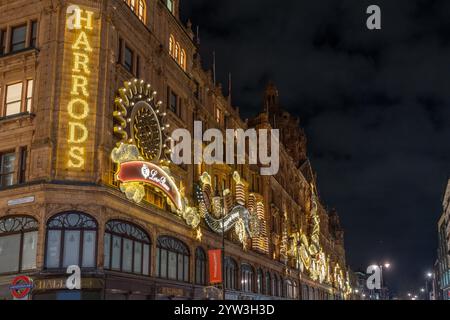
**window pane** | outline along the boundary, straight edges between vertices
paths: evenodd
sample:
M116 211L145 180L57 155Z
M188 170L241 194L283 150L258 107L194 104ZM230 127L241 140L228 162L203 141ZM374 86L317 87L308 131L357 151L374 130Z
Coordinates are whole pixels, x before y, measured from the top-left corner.
M89 268L94 268L96 259L95 260L96 238L96 231L84 231L83 248L82 267Z
M160 277L165 278L167 277L167 251L163 249L161 249L160 252L160 257L161 261L160 268Z
M189 282L189 258L188 256L184 256L184 280L185 282Z
M157 248L156 253L156 276L159 277L160 277L160 265L161 261L160 258L160 253L161 249Z
M8 153L10 154L5 154L1 156L0 168L1 180L1 186L9 186L13 185L14 180L13 182L14 175L13 175L15 167L14 168L16 157L14 153Z
M142 271L142 244L138 242L134 242L134 268L133 272L136 273L140 274Z
M178 280L182 281L184 278L183 268L184 264L183 260L183 256L182 254L178 254L178 258L177 256L178 261L177 280Z
M61 237L61 231L57 230L50 230L48 233L47 247L46 266L48 268L58 268L60 263L60 259Z
M13 52L21 50L25 48L26 38L26 33L27 27L25 24L24 26L16 27L12 29L11 46L11 51Z
M133 72L133 54L132 50L127 47L125 47L125 67L129 72Z
M27 112L31 112L32 103L33 85L33 80L28 80L27 83L27 93L26 100Z
M28 270L35 269L36 267L36 252L38 232L36 231L34 232L29 232L24 234L23 244L22 261L22 270Z
M149 245L144 245L143 258L143 274L145 275L149 275L149 269L150 253L150 249ZM158 258L157 261L157 265L159 265L158 262ZM157 273L158 275L158 270Z
M168 252L168 278L171 279L176 280L177 278L177 254L173 252Z
M19 264L20 244L21 234L16 234L14 235L0 237L0 273L11 272L19 272Z
M32 47L36 47L37 43L37 21L33 21L32 24L31 41L31 45Z
M124 246L123 250L123 254L122 271L127 272L132 272L132 268L133 248L133 241L128 239L123 239L123 246Z
M112 264L111 269L120 271L121 246L121 238L116 236L113 236L113 240L112 259Z
M80 231L67 231L65 232L64 241L64 250L63 267L65 268L71 265L79 265L79 259L80 237Z
M23 84L21 83L16 83L18 84L8 85L6 88L6 116L17 114L21 112L22 90Z
M105 233L104 238L104 268L110 269L110 256L111 250L110 252L111 244L111 236L109 233Z

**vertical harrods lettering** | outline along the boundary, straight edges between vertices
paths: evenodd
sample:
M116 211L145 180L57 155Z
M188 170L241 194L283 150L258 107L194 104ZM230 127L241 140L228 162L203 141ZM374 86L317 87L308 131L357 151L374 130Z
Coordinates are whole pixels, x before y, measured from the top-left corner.
M86 149L85 144L89 136L88 128L86 124L90 109L88 100L89 92L90 58L89 54L93 51L90 41L90 33L93 29L93 12L81 9L77 6L73 5L68 7L67 12L67 28L76 35L70 49L72 57L70 100L67 107L69 117L68 128L68 142L69 146L68 163L68 168L84 169L86 160L85 159Z

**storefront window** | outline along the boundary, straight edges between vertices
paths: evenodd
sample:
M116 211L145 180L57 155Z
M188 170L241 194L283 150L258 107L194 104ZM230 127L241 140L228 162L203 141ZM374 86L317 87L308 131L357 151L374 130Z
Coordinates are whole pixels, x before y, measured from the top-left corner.
M46 269L59 269L66 268L71 265L77 265L83 268L95 268L96 264L97 222L92 218L84 213L74 212L67 212L55 216L50 219L47 224L46 265Z
M170 237L164 236L158 238L156 257L157 261L156 274L159 277L179 281L189 282L189 261L190 255L188 247L182 242L177 239Z
M197 248L196 251L196 284L203 285L207 284L206 283L206 256L205 251L201 248Z
M30 217L8 217L0 220L0 273L9 273L20 272L35 269L36 267L36 256L38 231L38 225L36 220Z
M225 259L225 285L226 289L236 290L237 289L236 285L237 271L237 265L233 258L227 257Z
M151 242L147 233L139 227L123 221L113 220L106 224L104 240L104 267L105 269L129 273L149 275L150 251Z
M246 264L242 264L241 267L241 287L242 291L247 292L253 292L253 276L254 274L253 269L250 265Z

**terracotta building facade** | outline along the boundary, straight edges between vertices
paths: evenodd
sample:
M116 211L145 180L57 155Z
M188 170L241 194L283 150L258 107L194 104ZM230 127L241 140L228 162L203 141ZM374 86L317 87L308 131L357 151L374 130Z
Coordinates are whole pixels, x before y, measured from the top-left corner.
M280 107L278 89L270 83L264 92L261 113L252 119L244 121L230 100L214 82L212 73L202 68L197 42L189 22L185 25L179 20L179 0L126 0L86 1L15 0L0 3L0 298L11 298L9 287L15 276L25 275L33 279L32 299L222 299L222 284L211 284L209 250L225 248L223 264L225 299L260 299L323 300L348 298L351 294L345 258L344 235L337 213L325 207L318 193L315 174L307 157L306 138L298 120ZM181 128L194 132L194 121L201 121L204 129L280 129L280 170L276 176L260 176L260 165L191 164L175 165L170 162L169 137L173 129ZM80 266L82 275L81 290L68 290L66 268L71 265Z

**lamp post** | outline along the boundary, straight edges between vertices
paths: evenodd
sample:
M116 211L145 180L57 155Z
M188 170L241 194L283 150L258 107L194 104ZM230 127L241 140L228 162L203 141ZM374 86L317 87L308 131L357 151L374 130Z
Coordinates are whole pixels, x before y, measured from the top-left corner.
M381 284L380 282L381 287L380 292L380 296L381 300L384 300L383 297L386 298L383 293L384 289L384 283L383 266L385 269L389 269L391 265L391 264L387 262L383 265L379 265L381 273L380 275L381 277Z
M433 277L433 273L432 272L428 272L426 273L425 282L425 289L426 299L424 300L430 300L430 295L428 283Z

